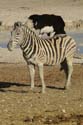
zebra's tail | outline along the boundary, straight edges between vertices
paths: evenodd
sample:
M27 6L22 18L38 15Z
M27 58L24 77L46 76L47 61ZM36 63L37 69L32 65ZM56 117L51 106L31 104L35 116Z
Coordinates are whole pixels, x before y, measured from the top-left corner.
M83 54L77 53L75 53L74 58L74 63L81 64L83 65Z

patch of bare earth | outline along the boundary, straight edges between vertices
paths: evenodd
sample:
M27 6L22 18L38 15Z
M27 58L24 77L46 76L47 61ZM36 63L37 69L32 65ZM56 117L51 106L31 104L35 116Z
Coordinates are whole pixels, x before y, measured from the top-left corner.
M41 93L41 82L38 73L38 69L36 70L35 83L36 86L33 92L30 89L30 82L29 71L26 65L22 64L8 64L4 63L6 64L0 64L0 125L83 125L83 65L75 65L74 67L74 71L72 77L72 85L70 90L63 90L65 78L64 73L59 71L59 68L55 67L56 66L50 67L45 67L44 75L45 77L46 87L47 85L46 93L44 94Z

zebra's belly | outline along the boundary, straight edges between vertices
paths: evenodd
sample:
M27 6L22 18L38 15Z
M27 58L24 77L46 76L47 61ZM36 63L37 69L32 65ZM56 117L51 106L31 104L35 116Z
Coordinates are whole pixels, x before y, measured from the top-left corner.
M35 56L34 54L34 56L30 58L26 57L25 56L25 60L29 63L31 63L37 65L41 64L44 65L52 66L60 64L62 62L60 62L54 58L48 58L45 56Z
M60 64L60 62L58 62L54 59L48 59L47 61L47 59L43 57L41 58L34 58L29 60L36 65L41 64L45 65L52 66Z
M55 61L50 61L45 63L44 64L44 65L51 66L53 66L57 64Z
M44 61L46 60L42 58L42 59L37 58L39 57L33 57L31 58L25 58L25 60L29 63L35 64L36 65L43 64L44 65L46 61Z

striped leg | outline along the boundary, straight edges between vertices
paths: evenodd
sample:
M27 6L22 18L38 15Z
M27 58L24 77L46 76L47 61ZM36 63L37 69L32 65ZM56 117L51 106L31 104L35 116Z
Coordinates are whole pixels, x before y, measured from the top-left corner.
M41 63L39 66L38 64L39 70L40 77L42 84L42 93L45 93L45 88L46 88L44 80L44 76L43 69L43 65Z
M29 68L31 81L31 90L33 90L34 86L34 82L35 70L35 66L31 64L29 64Z
M69 89L71 85L71 76L73 71L72 60L73 59L67 59L68 71L68 76L66 84L66 89Z

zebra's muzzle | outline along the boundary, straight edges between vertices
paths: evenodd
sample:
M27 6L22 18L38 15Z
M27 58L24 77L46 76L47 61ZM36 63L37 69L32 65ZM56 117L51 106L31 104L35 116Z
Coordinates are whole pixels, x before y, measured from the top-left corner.
M9 43L7 45L8 50L11 51L13 50L12 45L9 41Z

